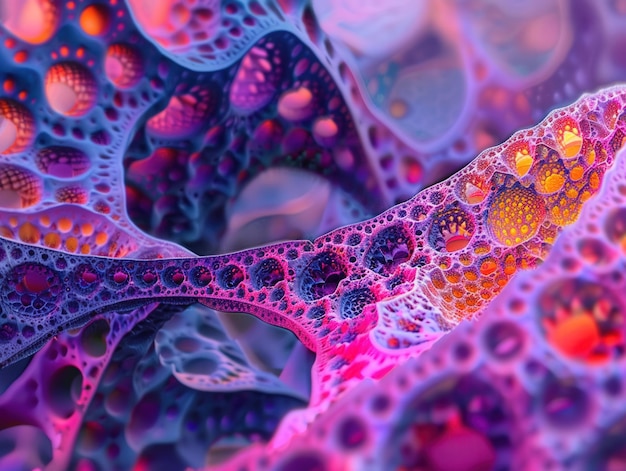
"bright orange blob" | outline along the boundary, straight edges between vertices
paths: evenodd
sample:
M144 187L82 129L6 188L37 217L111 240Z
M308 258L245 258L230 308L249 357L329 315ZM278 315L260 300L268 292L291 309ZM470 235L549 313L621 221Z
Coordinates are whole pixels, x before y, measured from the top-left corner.
M583 358L588 356L596 348L600 341L600 335L597 324L591 315L578 315L570 317L551 329L548 334L548 338L551 344L567 357L576 358Z
M79 21L81 27L88 35L97 36L104 34L108 30L110 23L110 14L108 9L105 5L99 4L94 4L86 7L81 13Z

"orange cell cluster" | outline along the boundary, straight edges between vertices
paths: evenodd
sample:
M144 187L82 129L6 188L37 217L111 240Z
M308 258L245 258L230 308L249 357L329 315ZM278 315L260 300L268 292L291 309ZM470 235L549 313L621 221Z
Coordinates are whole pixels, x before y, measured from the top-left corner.
M534 129L517 133L508 143L483 153L471 164L448 181L430 188L414 198L412 212L415 222L428 221L428 244L435 250L430 256L425 248L419 255L431 258L424 291L431 303L439 308L442 317L453 325L477 312L502 289L517 270L533 267L546 257L562 228L575 222L579 217L584 203L600 190L604 175L614 160L618 150L626 144L619 119L621 109L609 95L597 105L590 106L583 102L572 108L555 112ZM579 123L593 121L593 128ZM561 331L552 330L555 336L561 336ZM429 207L436 207L429 216ZM453 194L448 189L452 184Z
M99 216L86 209L72 208L72 218L67 217L68 209L60 207L61 211L54 210L42 211L36 214L8 213L0 227L0 236L30 244L40 245L58 250L62 250L72 253L76 253L115 257L121 257L137 249L138 243L126 233L112 226Z
M507 246L514 246L524 243L536 235L545 217L546 212L544 200L532 189L525 188L518 184L514 187L502 190L494 197L490 205L487 218L487 223L495 240L500 243Z

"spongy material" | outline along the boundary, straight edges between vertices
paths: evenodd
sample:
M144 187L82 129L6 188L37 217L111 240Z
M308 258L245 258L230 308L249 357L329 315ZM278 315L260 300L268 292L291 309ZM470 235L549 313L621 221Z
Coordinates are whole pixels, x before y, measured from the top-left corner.
M623 40L624 8L619 2L531 1L513 8L487 0L468 2L235 1L29 0L0 4L0 368L0 469L158 470L199 469L224 461L222 469L343 470L621 469L626 461L623 408L625 198L626 86L598 87L624 80Z

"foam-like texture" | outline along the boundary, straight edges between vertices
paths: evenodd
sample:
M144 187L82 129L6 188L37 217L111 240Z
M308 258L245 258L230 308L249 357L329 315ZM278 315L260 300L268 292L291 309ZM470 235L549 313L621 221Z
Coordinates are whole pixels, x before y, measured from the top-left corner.
M157 470L201 469L449 471L563 469L618 470L626 466L623 414L624 260L626 233L626 114L625 9L619 1L550 0L515 5L487 0L438 2L266 1L27 0L0 4L0 412L0 469Z

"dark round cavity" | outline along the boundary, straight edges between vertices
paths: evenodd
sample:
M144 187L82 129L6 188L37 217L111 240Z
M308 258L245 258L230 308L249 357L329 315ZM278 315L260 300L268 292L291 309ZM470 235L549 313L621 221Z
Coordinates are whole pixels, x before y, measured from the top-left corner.
M594 471L598 470L607 471L612 469L621 470L626 462L626 417L622 416L602 429L596 432L596 442L590 448L586 462L584 467L578 468L586 471Z
M512 448L512 431L514 427L513 416L507 408L504 399L492 385L475 375L446 376L436 381L409 400L398 414L399 420L394 423L387 443L383 444L382 452L385 463L389 465L389 469L403 468L416 469L421 465L426 469L465 469L458 466L467 463L466 469L492 469L495 462L503 462L510 459ZM449 422L452 411L462 427L451 433ZM414 438L427 436L429 441Z
M45 388L47 396L47 402L52 412L62 418L69 418L74 412L77 400L79 399L82 391L83 376L79 369L74 366L69 365L61 368L52 374L47 388Z
M255 289L260 289L274 286L275 285L284 279L284 271L280 262L273 258L269 258L263 260L251 269L251 276L253 285Z
M240 268L235 265L228 265L219 272L218 277L218 282L222 288L227 289L233 289L237 287L244 279L244 273Z
M337 429L339 444L345 449L351 450L358 448L365 443L367 436L367 428L361 419L350 415L341 421Z
M560 381L554 380L549 383L545 389L541 401L541 407L545 416L547 421L553 426L565 429L583 424L589 411L589 400L585 391L574 383Z
M180 286L185 280L185 276L183 271L180 267L174 266L166 268L163 274L163 281L166 286L170 288L176 288Z
M190 280L193 285L197 287L205 287L211 282L212 278L210 270L206 267L202 266L195 266L190 272Z
M379 274L386 276L393 274L397 267L410 259L413 251L413 242L408 232L400 225L396 225L384 229L374 236L370 246L365 256L365 261L367 268Z
M620 207L622 208L617 208L611 211L605 220L604 229L609 240L614 244L618 244L622 242L626 236L626 207Z
M42 464L44 468L52 461L53 455L53 446L51 441L43 430L39 426L29 425L17 425L15 426L9 426L0 430L0 456L2 456L2 469L7 471L32 469L36 465L38 470ZM19 459L17 462L6 456L15 451ZM28 446L19 447L18 446L18 441ZM26 454L22 455L25 450Z
M93 357L100 357L106 353L107 343L107 337L110 331L110 327L108 321L105 319L97 319L86 326L80 333L80 340L83 351Z
M314 257L304 269L300 275L300 294L303 299L307 301L314 301L334 293L337 289L340 282L347 276L345 268L337 255L330 252L324 252Z
M488 353L498 360L508 360L517 356L522 350L524 343L524 332L518 326L513 323L504 321L505 322L497 322L488 327L484 335L484 339L485 347Z
M158 280L158 276L156 270L149 266L144 269L138 272L135 278L135 282L140 286L145 287L149 287L155 284Z
M341 318L348 319L354 318L362 314L365 307L375 301L375 297L369 288L358 288L347 293L342 297L340 305Z

